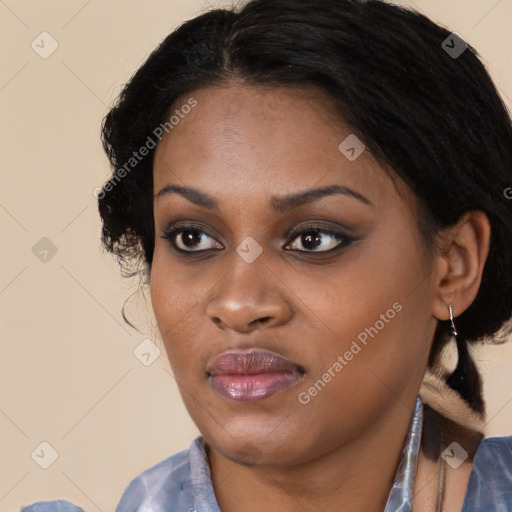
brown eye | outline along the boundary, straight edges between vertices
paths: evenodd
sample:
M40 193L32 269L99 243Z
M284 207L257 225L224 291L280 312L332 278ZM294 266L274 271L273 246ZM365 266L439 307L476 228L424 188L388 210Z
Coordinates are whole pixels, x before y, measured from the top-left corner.
M328 252L347 245L353 241L352 239L340 233L320 227L310 227L304 229L299 232L294 234L295 237L292 244L288 246L292 249L304 252L312 252L319 253Z
M349 245L354 239L343 234L326 228L321 226L312 226L295 233L290 244L286 248L300 252L315 253L326 253ZM205 232L202 227L191 225L179 226L169 230L162 230L163 235L160 237L169 241L172 247L177 251L183 253L196 253L211 250L218 250L224 247Z
M175 249L181 252L199 252L214 249L222 248L222 246L200 228L195 226L181 226L168 231L163 231L161 238L168 240ZM212 242L207 242L209 238Z

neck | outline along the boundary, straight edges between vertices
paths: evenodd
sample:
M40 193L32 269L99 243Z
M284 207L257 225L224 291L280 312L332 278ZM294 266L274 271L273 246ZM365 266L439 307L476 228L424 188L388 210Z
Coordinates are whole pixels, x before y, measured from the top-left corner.
M209 458L213 484L218 503L223 512L233 512L241 510L248 512L261 511L267 508L284 512L302 510L317 510L321 508L323 512L339 511L341 502L345 510L364 510L368 512L383 512L396 472L413 413L415 402L414 398L407 401L407 408L402 401L397 400L392 408L376 422L349 441L323 455L299 464L283 466L274 465L247 467L227 458L213 448L209 447Z

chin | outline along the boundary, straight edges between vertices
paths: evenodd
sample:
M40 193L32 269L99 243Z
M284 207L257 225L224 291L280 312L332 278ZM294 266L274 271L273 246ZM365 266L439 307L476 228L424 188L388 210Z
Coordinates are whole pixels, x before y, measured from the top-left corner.
M225 457L241 465L248 467L252 467L275 466L285 464L295 464L300 462L299 458L300 454L297 444L297 436L290 432L285 436L281 435L278 437L272 433L268 434L260 429L259 432L252 432L241 436L231 435L225 432L221 439L215 437L212 442L208 441L209 444Z

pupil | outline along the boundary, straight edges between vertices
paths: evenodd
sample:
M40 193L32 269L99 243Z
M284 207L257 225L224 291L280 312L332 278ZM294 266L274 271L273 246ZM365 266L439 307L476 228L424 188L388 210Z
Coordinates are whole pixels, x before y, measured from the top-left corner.
M313 231L310 233L316 233L312 236L308 234L307 235L303 235L303 245L304 247L309 249L313 249L321 245L321 238L318 233L317 231ZM312 246L308 248L308 246L311 242ZM315 240L315 242L314 243L311 241ZM305 240L306 242L305 244L304 242Z
M200 239L199 230L189 229L187 230L183 231L182 235L183 243L187 246L191 246L195 245L194 241L197 243Z

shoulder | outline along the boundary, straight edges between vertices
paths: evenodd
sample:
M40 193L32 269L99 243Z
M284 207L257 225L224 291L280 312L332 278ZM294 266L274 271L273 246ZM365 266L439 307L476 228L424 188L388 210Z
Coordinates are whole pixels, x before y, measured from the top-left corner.
M27 506L21 508L21 512L85 512L82 508L66 500L60 499L59 500L45 501L39 501Z
M512 508L512 436L505 437L493 437L484 439L480 444L476 453L462 512L475 512L482 511L509 512Z
M188 448L168 457L145 470L133 479L123 493L120 501L116 508L116 512L188 512L196 509L196 505L213 512L221 512L216 502L210 475L204 441L202 437L195 438ZM21 512L84 512L82 508L66 500L53 500L51 501L40 501L22 508Z
M115 512L172 512L176 510L189 510L193 505L193 496L191 479L190 458L190 450L197 450L201 442L201 438L197 438L191 444L189 448L170 456L145 470L132 480L124 492Z

